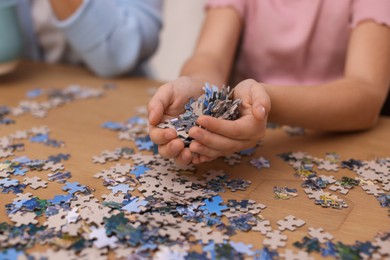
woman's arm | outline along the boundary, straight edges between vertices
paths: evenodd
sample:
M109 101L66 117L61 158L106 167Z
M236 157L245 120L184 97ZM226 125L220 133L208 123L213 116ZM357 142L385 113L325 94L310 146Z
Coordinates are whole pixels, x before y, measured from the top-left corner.
M272 107L269 117L270 121L283 124L294 125L310 128L329 131L338 131L366 129L375 125L388 92L390 83L390 28L370 21L366 21L359 24L351 33L346 62L344 78L333 82L316 86L279 86L265 85L271 99Z
M200 155L192 159L193 164L211 160L219 156L238 151L252 146L264 136L265 124L270 106L268 94L272 108L269 114L272 120L278 123L294 125L329 131L340 131L366 129L374 125L378 117L382 105L387 95L390 82L390 29L371 22L363 22L352 33L350 41L344 78L330 83L316 86L275 86L258 83L252 80L246 80L237 85L234 96L242 99L241 116L238 120L232 121L222 120L205 116L200 117L196 122L204 128L192 127L188 134L194 139L189 148L191 152ZM263 113L255 113L263 108ZM189 160L182 160L185 164Z
M188 76L196 78L205 82L209 82L221 86L222 84L226 84L230 73L240 36L242 24L239 14L232 8L226 7L228 8L213 8L208 11L196 48L192 56L184 65L181 72L181 76Z
M380 110L387 95L390 83L390 28L366 20L358 25L351 34L345 68L344 78L328 83L315 86L277 86L264 84L271 99L272 109L269 116L269 120L281 124L295 125L310 128L329 131L341 131L365 129L371 127L376 123ZM234 9L226 8L212 9L208 12L207 18L194 54L183 67L182 75L191 76L220 85L227 82L238 41L242 22Z
M84 62L95 74L106 77L118 75L131 72L143 61L151 56L157 48L159 33L161 28L162 4L162 0L137 0L117 1L72 0L71 2L60 0L52 0L52 7L59 20L56 23L57 27L62 30L73 49L77 52Z

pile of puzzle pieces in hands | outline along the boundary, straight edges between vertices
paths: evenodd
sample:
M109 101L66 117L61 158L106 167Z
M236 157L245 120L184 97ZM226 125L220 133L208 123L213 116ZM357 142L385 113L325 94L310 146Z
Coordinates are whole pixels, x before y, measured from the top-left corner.
M206 115L227 120L234 120L240 117L239 108L241 103L240 99L233 99L234 89L230 89L230 87L223 87L220 89L216 86L205 83L203 89L205 93L196 99L192 98L190 100L185 106L185 113L182 114L177 118L168 119L157 126L163 128L171 128L175 129L179 138L184 142L186 147L188 147L192 140L188 134L189 129L194 126L197 126L196 121L199 116Z
M59 154L50 156L46 159L30 159L25 156L7 159L23 150L16 150L2 156L8 160L0 163L0 190L4 193L14 192L15 198L5 208L10 221L0 223L0 259L16 259L24 257L31 259L81 259L107 259L110 252L118 259L242 259L246 258L259 259L312 259L311 252L336 258L390 257L390 232L379 233L372 241L357 242L352 245L346 245L341 242L332 242L333 236L320 227L309 227L307 235L300 241L295 242L296 250L285 249L289 232L297 230L306 224L304 220L288 215L274 224L259 214L266 209L266 205L252 200L223 200L222 194L226 191L238 192L247 189L252 183L248 180L230 178L226 171L211 169L200 174L194 166L180 167L156 154L155 146L147 135L147 121L141 117L133 117L123 123L107 122L103 127L116 131L119 138L133 142L135 148L121 147L111 151L107 150L92 158L93 163L105 164L109 163L113 166L95 173L95 178L101 179L102 187L92 187L71 181L72 174L65 170L65 162L71 155ZM293 167L296 176L302 178L302 185L309 197L315 199L315 203L325 207L343 209L346 205L343 201L323 190L328 186L341 193L345 189L349 190L358 185L379 198L388 191L390 158L374 161L347 160L341 162L336 154L329 154L323 160L301 152L290 153L278 155ZM38 134L46 134L48 129L44 127L15 133L0 139L0 149L9 152L16 143L22 147L22 141ZM256 149L249 149L223 159L227 163L237 165L243 163L243 157L250 157L250 164L260 170L271 167L265 157L251 158ZM330 176L316 174L314 168L337 171L340 166L353 170L360 176L359 180L344 178L338 181ZM46 189L53 182L61 183L63 192L50 199L41 199L25 189ZM263 249L254 249L252 245L234 241L237 232L259 233L259 240L263 236ZM274 189L276 193L296 196L296 190L286 187ZM48 247L45 252L31 252L30 248L38 244ZM107 190L106 194L100 197L93 195L93 188ZM201 250L193 249L200 244ZM385 207L390 207L389 199ZM273 230L271 224L277 225ZM48 171L47 178L43 176Z

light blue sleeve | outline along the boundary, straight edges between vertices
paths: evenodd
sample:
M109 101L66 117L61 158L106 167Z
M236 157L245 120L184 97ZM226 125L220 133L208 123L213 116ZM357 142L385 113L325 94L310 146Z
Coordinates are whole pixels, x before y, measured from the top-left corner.
M95 74L105 77L110 77L134 71L140 63L148 58L154 53L157 48L159 35L162 25L162 0L85 0L81 7L69 18L63 21L56 21L56 26L62 30L67 38L72 47L80 56L84 62Z

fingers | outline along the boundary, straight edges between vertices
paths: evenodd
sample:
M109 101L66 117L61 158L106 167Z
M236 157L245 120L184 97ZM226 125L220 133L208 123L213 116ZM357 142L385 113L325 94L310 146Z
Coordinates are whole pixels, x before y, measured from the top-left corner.
M185 166L191 163L193 156L191 152L188 148L184 148L181 152L175 159L175 163L180 166Z
M161 122L164 114L164 111L167 110L171 103L171 98L173 95L172 87L171 83L167 83L167 84L162 85L156 92L149 102L148 106L149 122L152 125L156 125Z
M159 153L162 157L170 159L174 157L175 163L178 165L185 166L192 162L193 157L190 150L184 146L184 142L177 138L176 130L170 129L159 129L155 127L154 128L150 135L153 142L159 144L158 149Z
M155 126L156 125L162 121L164 111L164 107L160 100L151 98L153 99L148 103L148 116L149 122L150 124Z
M174 117L179 115L181 113L185 111L184 106L190 98L193 98L201 95L202 91L201 85L197 80L187 77L181 77L181 78L163 85L159 88L150 101L148 105L149 121L151 125L156 125L161 122L164 116L170 116Z
M271 104L269 96L264 87L260 86L255 86L250 89L250 95L252 104L252 113L255 118L259 121L265 120L271 108Z
M167 158L177 158L184 148L184 142L178 139L175 139L166 144L160 145L159 144L158 150L162 157Z
M206 162L208 162L214 160L218 158L218 156L212 157L210 157L193 153L193 157L192 162L194 164L200 164Z
M198 118L197 123L209 131L220 135L234 139L242 140L249 139L253 137L253 133L257 131L260 123L254 119L253 115L247 115L233 121L214 118L210 116L202 116ZM198 128L191 128L190 132L190 136L195 139L199 140L201 143L205 141L201 140L208 137L202 134L204 129ZM212 141L211 139L207 141Z
M218 158L219 157L210 157L202 155L199 155L199 159L200 163L208 162L214 160Z
M165 144L171 141L177 137L176 131L175 130L170 128L162 129L157 127L151 126L150 129L149 134L151 139L154 143L158 145Z
M191 142L190 148L192 144L196 142L195 141L213 149L218 150L230 150L237 146L239 146L242 141L242 140L231 139L222 135L214 133L199 127L192 127L189 132L189 136L193 138L195 140ZM197 151L192 151L195 152Z
M191 151L192 152L201 155L193 159L193 162L196 164L201 163L200 158L200 156L214 157L223 156L223 151L214 149L211 148L194 141L193 141L190 146L189 148Z
M255 145L251 143L253 142L248 141L242 142L244 141L229 141L228 145L229 149L217 149L211 148L207 143L207 145L199 143L200 142L193 141L190 146L189 149L194 153L211 158L215 158L221 156L225 156L233 153L239 151L240 151Z

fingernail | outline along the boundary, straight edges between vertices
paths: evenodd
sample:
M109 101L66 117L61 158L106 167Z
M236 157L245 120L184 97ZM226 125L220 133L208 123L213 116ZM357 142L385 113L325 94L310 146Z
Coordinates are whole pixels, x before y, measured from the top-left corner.
M259 109L260 113L262 119L264 119L266 115L266 111L264 107L262 105Z

